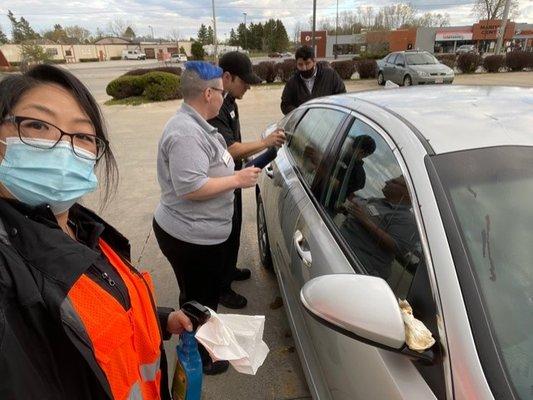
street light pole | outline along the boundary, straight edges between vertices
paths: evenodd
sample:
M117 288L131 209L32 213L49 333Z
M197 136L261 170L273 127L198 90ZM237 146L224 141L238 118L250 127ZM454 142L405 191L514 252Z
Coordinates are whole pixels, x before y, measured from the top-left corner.
M338 45L338 8L339 0L337 0L336 7L336 18L335 37L335 45L334 58L337 59Z
M312 44L313 52L315 49L315 40L316 22L316 0L313 0L313 9L312 28ZM315 56L316 58L316 53Z
M152 40L154 40L154 31L152 26L150 25L148 25L148 26L151 31Z
M217 39L216 22L215 7L215 2L216 1L212 0L212 4L213 24L213 31L214 51L214 55L215 63L218 59L218 56Z
M244 49L248 48L247 47L247 20L246 22L247 13L245 12L243 12L244 20L244 27L245 43Z
M507 20L509 15L511 0L506 0L506 1L503 14L503 19L499 30L498 35L495 51L496 56L500 53L504 37L507 24Z

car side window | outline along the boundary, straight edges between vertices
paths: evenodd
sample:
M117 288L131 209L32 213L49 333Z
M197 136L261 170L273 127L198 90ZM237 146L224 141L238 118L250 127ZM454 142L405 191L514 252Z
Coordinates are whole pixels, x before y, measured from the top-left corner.
M293 111L286 116L281 122L279 126L284 129L285 133L290 135L293 132L296 125L299 121L301 117L306 110L307 109L298 108Z
M355 120L344 141L328 184L324 200L324 206L350 249L368 273L385 279L398 297L406 298L417 268L422 259L421 246L414 214L411 205L411 200L405 179L392 150L381 136L370 126L359 120Z
M397 56L397 54L395 53L393 54L391 54L388 59L387 62L391 64L394 64L395 60Z
M396 297L408 300L413 309L414 316L425 324L438 342L437 312L413 209L411 197L401 167L391 148L379 133L367 124L356 119L348 132L340 149L321 203L336 228L337 232L348 246L350 251L368 274L380 277L387 281ZM438 398L445 398L446 392L444 373L442 362L430 365L414 362L415 366ZM437 345L432 349L438 354L441 348Z
M307 184L311 186L326 149L338 127L347 115L339 110L319 108L311 108L305 115L295 129L288 145L291 154L295 162L295 167L299 170Z
M401 64L405 65L405 56L404 58L403 54L398 54L396 58L395 63L397 65Z

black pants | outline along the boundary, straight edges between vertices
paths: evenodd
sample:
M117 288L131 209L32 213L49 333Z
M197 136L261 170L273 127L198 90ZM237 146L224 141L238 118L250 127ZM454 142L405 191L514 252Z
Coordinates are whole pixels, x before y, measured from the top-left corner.
M240 246L240 240L242 221L242 190L240 189L235 190L234 205L234 211L232 221L232 229L230 235L225 243L226 243L226 257L223 270L223 276L221 282L220 292L222 293L227 291L230 289L233 278L236 271L238 258L238 254Z
M220 290L220 285L223 273L223 267L220 260L225 260L227 242L215 245L198 245L182 241L170 235L160 227L154 219L153 228L159 247L172 266L180 288L179 303L180 307L186 302L194 300L216 311L218 305ZM207 350L199 343L199 350L204 366L210 359Z

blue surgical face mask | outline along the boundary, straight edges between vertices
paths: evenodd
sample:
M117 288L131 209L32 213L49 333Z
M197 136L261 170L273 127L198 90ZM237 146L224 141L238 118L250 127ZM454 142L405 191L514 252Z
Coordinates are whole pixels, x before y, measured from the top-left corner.
M17 137L8 137L4 143L6 147L4 158L0 164L0 181L7 190L18 200L32 206L48 204L56 215L66 211L78 200L84 195L95 190L98 182L94 170L96 161L79 157L74 154L69 142L61 141L54 148L44 149L31 146L26 143L42 146L44 142L50 142L43 139L25 139L25 144ZM77 153L85 154L89 157L94 157L92 154L82 149L76 148Z

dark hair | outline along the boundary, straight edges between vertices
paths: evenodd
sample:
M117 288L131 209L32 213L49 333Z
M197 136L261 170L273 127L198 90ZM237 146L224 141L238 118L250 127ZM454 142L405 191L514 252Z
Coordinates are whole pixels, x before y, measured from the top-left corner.
M60 86L70 92L77 101L82 110L87 114L95 129L96 136L107 141L107 136L106 129L99 106L89 91L78 78L69 72L61 68L45 64L34 66L22 75L12 75L7 77L0 81L0 121L3 121L6 116L12 113L12 111L24 95L32 89L44 84L55 84ZM105 165L103 205L105 205L111 197L115 190L118 179L118 168L113 154L108 145L105 155L99 160L99 164L103 161Z
M376 146L375 142L373 138L367 135L362 135L354 138L353 145L354 148L359 148L364 151L367 156L373 154L376 148Z
M300 58L304 60L313 59L315 58L314 50L309 46L304 45L298 48L295 54L295 59L297 60Z

